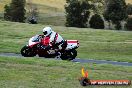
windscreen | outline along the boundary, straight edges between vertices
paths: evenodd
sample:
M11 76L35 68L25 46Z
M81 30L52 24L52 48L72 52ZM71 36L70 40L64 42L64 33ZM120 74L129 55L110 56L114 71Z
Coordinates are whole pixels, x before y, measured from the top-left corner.
M32 42L39 42L39 35L37 35L33 37Z

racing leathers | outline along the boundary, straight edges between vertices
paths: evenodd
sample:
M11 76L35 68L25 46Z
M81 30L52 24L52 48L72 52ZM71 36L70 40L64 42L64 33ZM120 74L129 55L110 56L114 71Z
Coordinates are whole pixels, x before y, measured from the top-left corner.
M49 36L44 37L41 41L42 43L42 48L48 50L52 47L54 48L55 47L59 47L57 48L61 50L63 48L61 46L63 41L64 41L62 37L57 33L53 31L52 32Z

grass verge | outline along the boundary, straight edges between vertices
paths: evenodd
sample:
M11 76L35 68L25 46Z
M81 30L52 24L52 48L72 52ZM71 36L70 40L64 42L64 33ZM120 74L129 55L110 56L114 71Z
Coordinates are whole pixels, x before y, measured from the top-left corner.
M84 67L89 73L89 78L92 79L127 79L132 80L132 67L115 66L111 65L103 64L83 64L70 62L66 61L56 60L48 60L36 58L26 58L8 57L0 57L0 84L1 88L83 88L79 83L78 78L81 77L81 68ZM132 86L132 85L130 86L91 86L88 88L108 88L131 88Z

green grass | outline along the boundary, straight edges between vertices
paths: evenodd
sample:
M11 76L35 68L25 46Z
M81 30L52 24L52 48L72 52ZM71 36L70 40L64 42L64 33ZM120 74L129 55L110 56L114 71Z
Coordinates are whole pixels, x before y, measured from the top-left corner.
M45 25L49 25L50 23L50 25L63 26L65 25L65 19L64 6L59 4L56 4L58 1L58 0L57 1L56 3L56 1L52 1L53 0L49 1L45 0L46 1L41 0L36 2L36 0L33 1L34 5L37 7L39 14L38 12L38 16L37 20L38 18L38 23L45 24ZM63 1L63 5L64 3L64 1L63 0L60 2L62 3L62 1ZM56 5L57 5L59 6L57 7ZM50 3L51 2L51 5Z
M92 79L104 79L102 80L109 79L123 79L132 80L132 68L130 67L117 66L102 64L82 64L65 61L57 60L50 60L35 58L26 58L8 57L0 57L0 87L3 88L82 88L78 80L81 76L81 68L84 67L89 73L89 78ZM87 88L125 88L132 88L132 84L131 86L91 86Z
M42 7L44 8L42 9L46 9L49 10L51 8L55 8L62 12L64 11L64 6L66 2L66 0L39 0L35 1L37 0L32 0L33 3L36 4L40 4L47 7L51 7L49 8ZM39 6L40 5L38 5L38 6ZM54 10L53 9L53 11L54 11ZM43 11L42 10L42 12L43 12Z
M41 13L40 15L39 13L38 19L38 23L48 25L61 26L65 26L66 19L63 13L59 13L53 14L52 15L48 13ZM54 16L53 17L53 15L54 15ZM59 20L58 21L58 19L59 19Z
M95 30L87 28L81 28L83 29L78 28L66 27L56 26L52 26L53 29L64 37L64 39L75 39L79 40L80 44L80 46L78 49L78 58L82 58L86 59L86 58L102 60L106 60L121 61L132 62L132 32L128 31L123 31L105 30ZM31 37L36 34L42 34L42 30L46 25L39 24L35 25L28 24L22 23L16 23L12 22L0 21L0 52L9 52L20 53L20 50L29 39Z

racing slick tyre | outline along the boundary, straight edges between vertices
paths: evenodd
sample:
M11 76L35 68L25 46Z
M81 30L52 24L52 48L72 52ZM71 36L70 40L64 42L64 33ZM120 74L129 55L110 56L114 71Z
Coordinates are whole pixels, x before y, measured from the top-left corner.
M25 57L32 57L36 56L36 54L33 49L25 45L21 50L21 55Z

